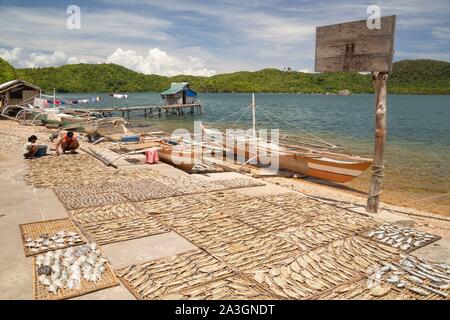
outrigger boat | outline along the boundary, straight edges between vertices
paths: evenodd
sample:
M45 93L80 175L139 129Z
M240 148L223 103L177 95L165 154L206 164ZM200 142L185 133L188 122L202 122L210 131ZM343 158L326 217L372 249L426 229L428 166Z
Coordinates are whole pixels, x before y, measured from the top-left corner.
M251 107L253 112L253 135L240 134L227 132L224 137L223 141L232 141L233 144L234 156L244 156L246 161L250 162L252 153L256 153L255 159L259 164L260 160L260 153L268 154L278 156L278 165L280 169L302 174L307 176L335 182L344 183L352 180L360 175L372 165L372 159L364 158L347 153L340 153L333 151L341 148L319 139L323 146L307 143L301 143L297 145L286 143L281 141L277 143L264 141L256 136L256 117L255 110L257 108L253 94ZM213 136L215 131L207 128L203 125L203 132Z

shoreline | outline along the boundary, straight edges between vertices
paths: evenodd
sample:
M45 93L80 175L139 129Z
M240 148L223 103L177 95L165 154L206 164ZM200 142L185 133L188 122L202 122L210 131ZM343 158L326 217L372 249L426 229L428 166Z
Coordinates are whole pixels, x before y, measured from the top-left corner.
M450 196L444 196L437 198L427 199L441 194L426 191L419 192L405 190L400 188L396 188L385 182L381 202L389 205L402 206L420 211L424 211L444 217L450 217ZM48 137L51 130L38 126L34 127L30 126L22 126L13 121L7 120L0 120L0 154L0 160L5 159L7 155L2 147L8 150L21 150L23 144L28 134L38 133L38 137L46 139L39 141L49 144ZM367 190L370 177L370 173L367 170L363 175L345 184L337 184L324 181L319 181L315 179L307 179L282 178L294 181L300 181L305 184L310 185L325 190L330 190L356 197L362 200L366 199ZM153 130L162 131L161 127L151 125L146 129L150 128ZM16 141L18 137L22 138L21 142ZM15 143L19 143L18 147Z

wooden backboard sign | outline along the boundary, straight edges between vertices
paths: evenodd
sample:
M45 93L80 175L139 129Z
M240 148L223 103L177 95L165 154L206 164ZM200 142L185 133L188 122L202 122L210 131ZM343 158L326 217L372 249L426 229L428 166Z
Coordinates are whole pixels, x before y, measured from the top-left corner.
M369 29L367 25L367 20L363 20L325 26L317 27L316 34L315 72L349 71L368 72L391 72L392 66L396 15L391 16L381 17L381 29Z

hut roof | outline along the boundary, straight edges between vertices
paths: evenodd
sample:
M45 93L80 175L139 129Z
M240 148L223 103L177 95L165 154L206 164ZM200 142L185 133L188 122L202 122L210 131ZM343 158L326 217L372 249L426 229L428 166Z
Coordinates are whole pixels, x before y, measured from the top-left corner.
M2 93L11 89L13 89L22 86L28 87L37 90L42 90L37 86L20 79L15 79L17 80L13 80L0 84L0 93Z
M197 93L193 90L189 88L189 83L187 82L173 82L172 84L171 82L170 88L162 92L161 91L161 95L170 95L178 93L182 91L191 91L196 94Z

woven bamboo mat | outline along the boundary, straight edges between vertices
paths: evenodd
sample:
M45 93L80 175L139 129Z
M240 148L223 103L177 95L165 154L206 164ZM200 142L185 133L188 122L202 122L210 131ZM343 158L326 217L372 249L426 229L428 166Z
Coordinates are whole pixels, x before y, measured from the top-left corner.
M340 228L325 222L317 221L309 221L297 227L291 227L277 233L278 236L298 246L300 250L305 251L314 249L328 244L338 239L345 238L355 233L344 229L340 229Z
M442 283L448 288L433 288L431 280L425 277L419 278L421 284L441 292L441 294L431 291L412 281L408 272L404 273L397 257L390 263L384 265L395 268L382 273L379 278L374 274L382 269L372 270L372 274L367 274L344 285L336 287L312 298L325 300L336 299L391 300L437 300L448 299L450 290L443 280ZM403 283L403 286L397 286L398 282L394 283L387 281L397 276ZM433 270L439 270L438 264L426 261L426 264L430 266ZM414 291L414 288L419 289L424 289L422 295Z
M278 194L276 195L267 195L259 197L258 198L266 202L271 203L284 210L285 210L297 213L306 217L315 217L320 215L324 213L330 213L334 212L337 208L323 202L314 199L308 198L298 193L289 192L291 193Z
M139 180L134 180L114 183L114 190L122 195L129 200L134 202L155 199L177 196L181 195L181 193L174 189L170 188L154 179L137 179Z
M113 184L106 182L97 182L95 183L82 184L61 186L53 188L54 192L60 197L65 197L63 198L69 197L80 194L85 195L89 194L106 193L110 193L114 192Z
M185 222L178 220L176 225L172 225L172 228L179 234L200 248L201 248L208 252L215 250L219 250L228 244L236 242L248 241L256 236L259 232L259 231L239 221L225 218L224 219L210 220L206 220L202 222L193 223Z
M170 230L165 227L154 218L148 215L142 215L140 216L134 216L99 222L85 223L80 225L84 232L91 235L95 241L100 244L105 244L129 240L154 235L169 232Z
M76 225L68 219L55 219L53 220L42 221L24 224L20 224L19 227L21 232L22 238L25 254L27 256L38 254L57 249L61 249L81 244L86 243L86 239ZM26 239L30 238L34 240L40 238L44 237L49 238L53 236L57 233L62 231L69 232L73 232L77 233L81 237L81 241L74 244L68 244L67 241L58 246L54 248L47 247L45 250L40 250L36 252L31 251L26 245Z
M72 155L48 156L35 159L29 162L29 169L24 178L26 182L36 187L43 188L72 185L77 185L82 183L94 183L105 179L114 169L105 166L88 155L82 154Z
M81 192L73 193L68 195L64 194L60 195L55 189L55 194L67 210L79 209L84 208L91 207L95 207L126 202L126 199L117 193L89 193Z
M208 249L208 252L216 258L224 263L234 270L242 272L258 269L264 269L270 266L275 265L279 262L298 255L301 253L296 246L282 239L270 234L258 233L249 238L244 240L226 243L221 247L213 248Z
M379 224L361 233L361 235L376 242L380 242L408 253L427 245L439 240L442 237L421 231L411 227L406 227L394 224L388 224Z
M98 291L111 287L119 285L120 283L108 262L106 265L106 270L103 272L102 277L99 281L95 282L87 281L83 279L81 281L81 289L72 289L60 288L56 294L49 292L46 286L42 285L38 280L37 268L33 256L33 296L35 300L57 300L73 298L84 295L90 293Z
M232 271L228 269L225 265L201 250L192 250L187 252L173 256L159 259L144 263L130 266L117 270L117 274L123 283L137 299L159 299L163 297L167 299L172 295L177 294L184 290L205 284L212 281L229 277L233 275Z
M71 219L77 223L81 224L98 222L129 217L140 216L144 212L135 207L132 203L124 202L125 203L112 204L96 207L92 207L69 210L68 213Z
M215 280L181 290L177 293L160 296L159 299L168 299L173 300L178 299L183 300L187 299L204 300L272 300L278 298L264 291L254 283L237 274L229 277Z
M386 246L373 246L369 245L364 241L353 236L343 240L339 239L325 247L324 247L305 253L267 270L253 270L249 272L250 276L267 290L276 294L286 299L307 299L331 289L355 280L367 274L369 269L375 267L381 267L383 262L390 261L397 256L394 252L386 251Z

